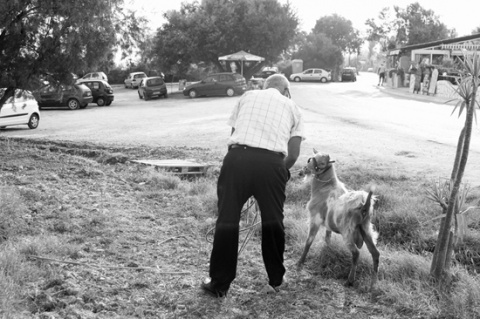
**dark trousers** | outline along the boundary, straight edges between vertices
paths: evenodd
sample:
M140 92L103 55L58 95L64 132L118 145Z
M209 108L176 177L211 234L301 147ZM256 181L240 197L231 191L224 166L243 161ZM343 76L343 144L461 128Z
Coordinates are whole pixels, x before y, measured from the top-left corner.
M242 207L251 195L256 199L261 213L262 229L262 255L269 280L269 284L273 286L280 286L285 272L283 253L285 248L285 235L283 221L283 208L285 200L285 191L288 175L282 156L266 150L237 148L230 150L224 158L217 186L218 202L218 214L210 263L210 276L215 289L227 291L236 276L237 261L239 238L239 224Z

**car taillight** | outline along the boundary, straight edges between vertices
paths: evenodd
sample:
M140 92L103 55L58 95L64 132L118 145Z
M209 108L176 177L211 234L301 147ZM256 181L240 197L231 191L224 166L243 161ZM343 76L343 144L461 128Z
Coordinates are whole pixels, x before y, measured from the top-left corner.
M90 97L92 95L91 91L87 91L85 92L84 92L83 96L86 97Z

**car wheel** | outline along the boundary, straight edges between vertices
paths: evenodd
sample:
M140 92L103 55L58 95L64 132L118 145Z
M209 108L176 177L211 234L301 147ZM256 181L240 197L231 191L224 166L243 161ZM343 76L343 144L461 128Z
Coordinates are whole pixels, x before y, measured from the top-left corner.
M326 83L327 81L328 80L324 77L323 76L320 80L321 83Z
M143 99L142 94L141 96L140 92L138 92L138 95L140 99Z
M31 129L36 129L38 127L39 123L39 116L36 114L32 114L30 118L28 123L28 127Z
M104 105L109 106L112 104L112 101L109 101Z
M226 91L227 96L231 97L234 96L235 92L233 88L228 88Z
M124 86L127 90L128 87L127 84L125 82Z
M164 95L164 98L168 98L168 94L166 92Z
M189 91L189 97L192 98L196 98L197 96L197 91L192 89L192 90Z
M68 99L67 105L70 110L76 110L80 108L80 106L79 102L75 99L70 99L69 101Z
M144 100L147 101L150 99L148 95L149 94L144 94Z
M44 107L44 105L42 104L38 104L39 108L39 110L42 110Z
M84 109L88 106L88 102L87 104L81 105L80 104L80 109Z
M130 86L131 89L134 89L133 83L131 83Z
M102 97L101 97L97 99L97 105L100 106L104 106L105 104L105 99Z
M301 78L299 77L295 77L294 80L296 82L300 82L301 80Z

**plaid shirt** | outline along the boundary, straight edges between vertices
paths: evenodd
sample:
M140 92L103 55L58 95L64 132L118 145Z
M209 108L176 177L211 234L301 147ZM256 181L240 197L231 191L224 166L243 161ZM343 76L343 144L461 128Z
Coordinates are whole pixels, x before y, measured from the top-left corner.
M227 123L235 129L233 133L229 138L228 145L239 144L260 148L282 153L288 155L288 142L292 137L297 136L305 140L304 133L304 125L302 115L299 108L296 103L281 94L277 89L271 88L264 90L247 91L235 106Z

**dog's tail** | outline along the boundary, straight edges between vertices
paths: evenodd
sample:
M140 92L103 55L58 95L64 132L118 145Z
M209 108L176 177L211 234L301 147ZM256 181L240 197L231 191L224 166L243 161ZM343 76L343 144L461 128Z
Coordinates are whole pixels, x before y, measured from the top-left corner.
M375 198L373 195L374 192L376 188L373 184L370 188L367 198L361 210L362 218L364 221L369 215L370 209L375 200Z

